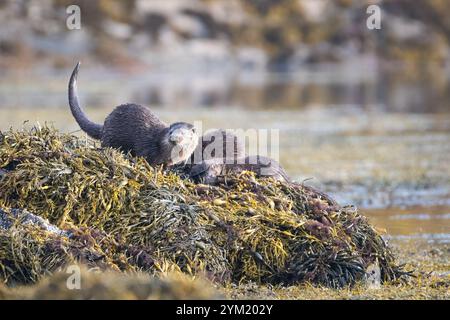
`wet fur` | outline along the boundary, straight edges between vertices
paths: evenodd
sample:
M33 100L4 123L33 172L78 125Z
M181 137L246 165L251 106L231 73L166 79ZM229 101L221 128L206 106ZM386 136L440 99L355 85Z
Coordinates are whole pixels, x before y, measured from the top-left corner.
M206 133L200 138L196 149L191 157L191 163L194 163L194 155L201 152L202 157L201 160L206 160L214 158L231 159L236 159L241 158L245 156L245 147L243 143L235 134L228 130L222 129L216 129L218 130L213 130ZM222 154L220 155L218 151L216 155L216 150L212 150L212 153L209 155L204 155L205 150L209 145L214 144L218 136L222 139ZM232 153L230 154L227 149L227 146L230 142L233 146L232 147Z
M257 177L270 177L276 180L286 182L290 182L288 175L278 162L267 157L259 156L249 156L247 157L238 159L233 163L223 163L223 159L215 159L205 160L202 162L193 166L190 171L190 178L198 183L200 182L213 185L217 183L219 176L223 176L232 173L238 173L244 171L251 171L255 173Z
M69 83L69 104L73 115L80 127L90 136L101 141L102 147L110 147L119 149L125 152L131 152L133 155L145 157L148 162L152 165L172 165L172 152L174 145L168 141L170 127L162 121L147 108L136 104L124 104L117 107L109 114L102 125L91 122L82 110L78 102L76 81L79 68L79 62L71 75ZM193 125L182 123L177 123L180 127L184 126L190 129ZM183 154L183 158L186 159L190 156L193 150L190 150L189 154Z

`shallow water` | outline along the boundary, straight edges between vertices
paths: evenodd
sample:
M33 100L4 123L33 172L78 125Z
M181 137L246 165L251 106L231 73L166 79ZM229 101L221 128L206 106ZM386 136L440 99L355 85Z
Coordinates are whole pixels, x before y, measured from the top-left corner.
M82 70L79 85L81 100L92 120L101 122L114 105L130 101L148 105L166 122L181 121L195 122L201 121L203 128L262 128L279 130L279 160L293 179L311 184L329 193L342 204L355 204L379 229L385 229L387 237L398 239L423 239L435 242L450 243L450 98L444 85L423 80L401 81L394 77L381 75L354 77L327 76L322 70L306 72L293 75L257 75L211 74L201 75L127 74ZM24 121L54 124L56 128L83 136L67 108L66 82L70 69L56 73L18 74L0 77L0 130L22 127Z
M384 231L387 236L391 239L404 240L419 239L426 240L430 242L445 243L450 243L450 206L431 206L429 207L410 207L406 208L368 209L362 210L362 213L367 216L370 220L380 231Z

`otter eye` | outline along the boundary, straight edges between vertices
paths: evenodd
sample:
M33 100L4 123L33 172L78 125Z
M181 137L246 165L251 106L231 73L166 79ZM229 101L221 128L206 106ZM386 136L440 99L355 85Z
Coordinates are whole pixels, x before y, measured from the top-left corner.
M196 133L197 131L195 127L193 127L192 130L193 133Z

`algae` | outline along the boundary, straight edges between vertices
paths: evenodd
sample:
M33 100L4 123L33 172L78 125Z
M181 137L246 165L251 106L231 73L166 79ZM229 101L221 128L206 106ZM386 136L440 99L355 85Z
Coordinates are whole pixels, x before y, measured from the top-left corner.
M128 272L144 272L154 275L170 271L179 271L192 275L200 275L222 284L252 282L285 286L306 283L334 288L354 285L365 279L367 267L375 263L379 265L382 282L404 281L412 274L396 261L394 254L378 232L355 207L341 207L326 195L302 184L283 183L269 179L258 179L250 172L221 177L218 187L196 184L170 171L151 167L143 158L135 158L112 149L100 149L92 142L59 132L49 127L36 127L30 130L2 132L0 139L0 208L11 215L13 209L23 209L44 219L65 233L55 233L31 224L15 223L9 228L0 228L0 278L8 285L33 283L71 263L82 263L95 268Z

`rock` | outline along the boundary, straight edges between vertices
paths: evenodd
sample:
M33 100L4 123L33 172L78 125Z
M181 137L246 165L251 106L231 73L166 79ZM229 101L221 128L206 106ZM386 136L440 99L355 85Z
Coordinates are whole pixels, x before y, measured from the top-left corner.
M12 209L9 213L1 209L0 210L0 228L7 230L11 228L14 224L14 220L18 220L24 225L33 225L43 230L62 236L69 236L70 234L69 232L62 230L55 226L49 223L49 221L43 218L29 212L25 210L17 209Z
M375 262L367 267L366 272L365 283L368 289L377 289L381 288L381 270L377 259Z

